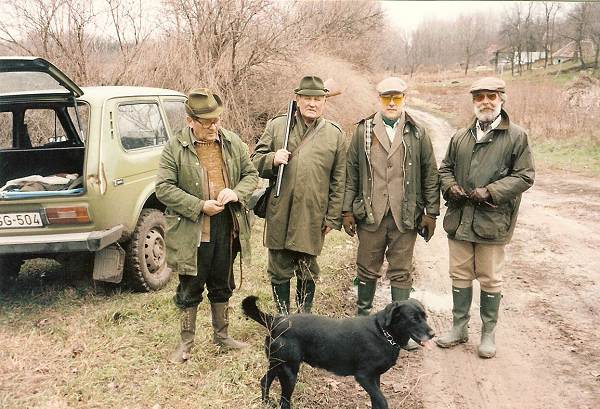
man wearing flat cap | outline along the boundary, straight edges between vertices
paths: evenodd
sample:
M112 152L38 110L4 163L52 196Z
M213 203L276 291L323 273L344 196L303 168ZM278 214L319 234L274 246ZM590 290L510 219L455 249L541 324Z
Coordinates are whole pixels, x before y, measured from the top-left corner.
M279 166L285 165L282 179L280 196L276 198L272 190L266 213L265 245L268 249L268 263L267 270L272 286L274 300L280 313L290 313L290 280L296 274L296 302L300 312L311 312L315 291L315 282L319 276L320 270L316 260L322 249L325 237L331 229L341 229L341 211L345 180L345 142L344 133L338 125L322 117L326 101L326 89L320 77L306 75L295 90L298 109L294 117L287 150L282 148L286 127L286 116L279 116L269 120L251 158L261 177L269 179L271 184L275 183Z
M357 278L358 286L357 315L368 315L372 307L377 281L381 276L381 269L385 255L388 261L387 276L391 284L391 297L394 302L409 299L413 281L411 272L414 247L418 229L422 231L427 242L433 236L439 211L439 182L437 166L431 141L426 132L405 109L406 82L397 77L389 77L380 82L376 88L379 99L380 111L360 121L355 129L347 155L347 176L343 209L343 225L346 232L351 236L358 232L359 242L357 258ZM417 346L411 342L410 347Z
M228 304L235 285L233 274L233 262L239 250L244 261L249 255L249 245L250 233L245 206L258 182L257 172L250 160L247 146L236 134L221 127L220 120L223 108L221 99L209 89L201 88L191 91L185 104L187 126L167 143L161 158L156 185L156 196L167 208L165 212L167 220L166 233L167 263L180 277L174 300L181 313L180 342L168 359L174 363L182 363L188 359L194 342L197 310L206 285L211 306L213 332L213 340L217 345L229 348L241 348L247 345L228 336Z
M511 238L515 227L522 193L533 185L535 173L533 160L528 141L527 132L511 121L503 108L506 102L505 85L503 80L487 76L474 82L470 89L475 117L468 126L457 131L452 137L440 168L441 190L448 206L443 225L448 236L449 248L449 272L452 283L453 305L453 326L449 332L435 341L439 347L448 348L468 341L469 313L473 293L472 286L473 280L478 279L480 286L480 314L482 322L481 340L477 354L483 358L490 358L496 355L495 332L502 293L505 247Z

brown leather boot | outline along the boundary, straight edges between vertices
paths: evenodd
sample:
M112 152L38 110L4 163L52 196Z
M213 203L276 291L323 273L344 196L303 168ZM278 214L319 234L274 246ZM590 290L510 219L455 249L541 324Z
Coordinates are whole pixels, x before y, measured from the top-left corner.
M228 301L223 303L211 303L212 323L214 331L213 338L214 343L220 346L232 349L240 349L248 347L248 344L236 340L228 336L229 317L228 316L229 310Z
M184 363L190 358L191 352L194 342L196 324L197 306L181 309L180 332L181 340L175 350L168 357L169 362L177 364Z

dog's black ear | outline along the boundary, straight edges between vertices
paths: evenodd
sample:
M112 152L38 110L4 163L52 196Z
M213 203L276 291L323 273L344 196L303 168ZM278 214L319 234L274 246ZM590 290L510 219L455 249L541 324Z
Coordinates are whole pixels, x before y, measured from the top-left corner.
M398 302L392 302L385 307L384 312L385 312L384 317L383 323L382 323L385 328L389 328L393 320L393 317L396 310L397 309L401 306Z

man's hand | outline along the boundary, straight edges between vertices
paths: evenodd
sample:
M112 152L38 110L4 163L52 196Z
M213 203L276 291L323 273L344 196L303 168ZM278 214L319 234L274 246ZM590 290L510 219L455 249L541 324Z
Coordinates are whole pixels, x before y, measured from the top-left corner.
M230 202L236 202L238 201L238 197L236 193L232 190L228 188L225 188L218 194L217 201L223 206Z
M470 192L469 197L469 199L477 203L491 203L491 195L486 187L479 187L481 188L477 188Z
M424 238L427 243L432 237L433 237L436 226L436 218L430 215L424 214L423 214L420 221L419 228L421 229L425 228L427 232L426 238L425 236Z
M448 194L450 201L453 201L458 202L467 198L469 198L467 194L461 186L457 184L451 186L448 190Z
M273 160L273 165L276 167L280 165L281 164L287 165L291 152L285 149L280 149L275 152L275 154Z
M212 200L206 200L204 203L203 210L202 208L203 213L204 213L209 216L213 216L219 213L224 210L224 205L221 205L219 201L210 199Z
M330 226L325 225L322 229L322 233L324 236L328 234L332 229Z
M355 235L356 231L356 222L352 212L347 211L342 213L343 219L343 226L344 230L348 235L352 237Z

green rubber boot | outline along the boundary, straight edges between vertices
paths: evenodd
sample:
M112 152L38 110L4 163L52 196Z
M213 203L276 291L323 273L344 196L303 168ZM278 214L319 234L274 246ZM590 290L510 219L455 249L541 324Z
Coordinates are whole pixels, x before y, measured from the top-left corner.
M449 348L468 341L468 324L470 317L469 313L472 300L472 287L462 288L452 287L453 301L453 308L452 312L453 316L453 327L449 332L442 336L437 338L435 341L438 346L444 348Z
M273 284L272 282L273 298L277 309L279 313L285 315L289 314L290 310L290 282L289 281L279 284Z
M481 342L478 348L478 355L482 358L491 358L496 355L495 336L495 328L497 323L500 303L502 297L501 293L489 293L481 290L480 301L480 314L482 321L482 327Z
M408 300L410 296L411 288L401 288L391 287L391 295L392 301L401 301Z
M297 280L296 293L296 299L298 311L300 313L311 313L314 298L316 287L314 280L302 280L298 278Z
M410 297L411 288L398 288L391 286L391 293L392 301L401 301L408 300ZM408 343L402 348L408 351L414 351L419 348L418 344L412 339L409 339Z
M376 280L368 280L358 279L356 281L358 286L357 309L357 315L361 316L365 316L369 315L371 310L376 289Z

